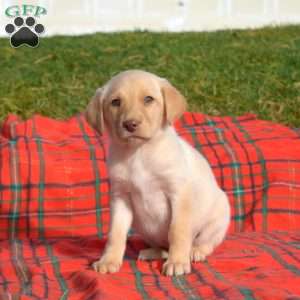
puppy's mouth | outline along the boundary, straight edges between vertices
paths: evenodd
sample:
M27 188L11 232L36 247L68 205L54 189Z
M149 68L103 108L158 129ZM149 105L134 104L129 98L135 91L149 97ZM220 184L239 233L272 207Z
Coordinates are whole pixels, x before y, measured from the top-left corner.
M145 136L133 135L129 135L131 136L123 137L123 139L122 139L124 143L128 144L137 145L142 144L148 141L151 138L143 137Z
M132 133L132 134L122 132L119 136L120 139L126 143L131 143L140 142L145 142L151 139L149 137L142 135Z
M131 135L125 138L129 140L133 139L144 140L145 141L150 139L147 137L136 135Z

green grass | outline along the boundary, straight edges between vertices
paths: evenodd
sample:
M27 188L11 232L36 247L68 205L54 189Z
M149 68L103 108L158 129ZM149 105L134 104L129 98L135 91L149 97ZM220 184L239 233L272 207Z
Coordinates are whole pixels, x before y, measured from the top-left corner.
M182 91L188 100L190 110L213 115L239 115L249 112L257 114L260 118L283 123L295 127L300 127L300 26L282 27L240 31L222 31L210 33L157 33L141 32L106 34L101 33L77 37L60 37L42 38L38 48L32 49L24 46L18 49L11 48L8 39L0 39L0 120L8 113L16 113L25 118L37 113L57 118L66 118L84 109L95 89L121 70L135 68L144 69L167 78Z

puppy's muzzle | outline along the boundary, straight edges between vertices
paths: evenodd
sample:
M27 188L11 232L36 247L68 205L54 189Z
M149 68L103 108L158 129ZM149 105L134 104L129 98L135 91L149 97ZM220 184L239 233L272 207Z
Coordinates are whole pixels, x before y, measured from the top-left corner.
M128 132L132 133L136 131L138 127L141 122L137 120L133 119L129 119L131 120L127 120L122 123L123 128L125 128Z

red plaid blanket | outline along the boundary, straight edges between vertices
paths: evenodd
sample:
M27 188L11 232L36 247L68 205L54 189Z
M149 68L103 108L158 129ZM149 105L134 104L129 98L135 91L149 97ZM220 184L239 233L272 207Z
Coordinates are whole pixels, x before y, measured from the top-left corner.
M283 126L258 120L252 114L237 118L225 117L214 117L193 113L186 113L175 125L180 135L200 151L209 161L220 185L229 195L232 211L232 221L227 239L205 263L193 264L193 273L186 276L168 278L160 275L161 261L148 262L136 261L138 250L146 246L134 234L129 240L125 262L120 272L112 275L100 275L92 271L89 264L100 256L108 229L109 219L109 184L105 162L107 139L99 136L90 128L80 114L66 121L59 121L39 116L35 116L27 121L20 121L14 116L9 116L2 126L0 143L0 299L203 299L300 299L300 132Z

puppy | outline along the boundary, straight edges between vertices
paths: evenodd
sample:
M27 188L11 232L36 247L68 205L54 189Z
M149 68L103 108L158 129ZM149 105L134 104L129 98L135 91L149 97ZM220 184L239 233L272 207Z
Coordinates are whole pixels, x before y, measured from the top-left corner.
M110 273L117 272L121 266L126 245L127 234L131 226L140 234L151 247L140 252L139 259L148 259L167 258L163 266L162 273L169 276L191 273L191 262L203 261L224 238L230 221L230 211L227 196L218 186L212 171L207 161L200 153L179 137L172 126L173 121L181 116L186 107L185 98L168 81L153 74L137 70L131 70L120 73L98 90L86 109L86 119L101 135L105 129L109 134L109 150L108 165L111 184L111 221L107 244L101 259L93 264L93 268L99 273Z

